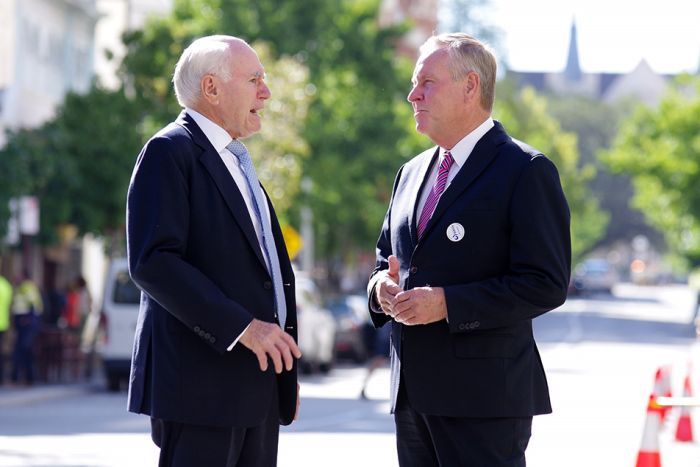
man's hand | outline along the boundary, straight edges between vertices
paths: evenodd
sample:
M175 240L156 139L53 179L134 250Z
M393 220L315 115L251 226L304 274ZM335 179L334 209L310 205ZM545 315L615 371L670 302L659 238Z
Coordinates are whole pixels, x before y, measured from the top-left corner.
M393 318L398 322L407 325L427 324L445 319L447 316L447 310L444 289L440 287L420 287L396 294L391 306Z
M253 319L249 326L238 341L254 352L258 359L261 371L266 371L268 366L268 355L272 360L275 370L278 374L282 372L285 367L289 372L293 367L294 358L301 358L301 352L294 340L290 335L285 332L276 324Z
M398 286L399 280L399 262L396 256L392 255L388 259L389 267L387 271L383 271L383 277L378 280L375 289L375 297L382 310L386 314L392 315L392 304L396 295L403 290Z

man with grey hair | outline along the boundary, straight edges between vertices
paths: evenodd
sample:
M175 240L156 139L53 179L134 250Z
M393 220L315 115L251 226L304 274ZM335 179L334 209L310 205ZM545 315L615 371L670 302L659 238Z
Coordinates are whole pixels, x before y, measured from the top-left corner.
M248 151L240 140L261 130L261 110L270 96L263 67L253 49L243 40L229 36L210 36L195 40L183 53L176 66L173 80L178 101L185 108L177 119L156 134L145 145L136 162L128 192L127 209L127 245L130 275L143 293L134 344L128 400L129 411L150 415L153 440L161 449L159 466L276 466L279 425L291 423L298 411L297 360L301 354L296 343L297 327L293 272L275 212L258 180Z
M413 107L417 130L437 144L404 164L397 174L389 207L377 245L377 263L368 285L370 314L375 326L392 325L391 352L392 411L396 422L398 455L400 466L524 466L533 415L551 412L545 374L533 336L532 319L564 303L570 274L570 215L555 165L538 151L509 137L502 125L491 118L496 74L496 58L481 42L463 33L433 36L421 47L408 98Z

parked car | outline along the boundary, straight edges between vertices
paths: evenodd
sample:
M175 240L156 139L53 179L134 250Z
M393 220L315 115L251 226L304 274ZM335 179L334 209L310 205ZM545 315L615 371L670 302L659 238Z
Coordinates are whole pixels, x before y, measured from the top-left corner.
M83 335L83 348L90 353L94 351L101 361L105 375L108 389L112 391L119 391L122 381L128 381L134 336L138 317L140 298L140 291L132 281L128 273L127 259L121 258L112 260L107 273L103 295L102 306L91 313L87 320Z
M298 326L298 341L302 356L300 363L300 370L304 373L311 373L317 370L323 373L328 373L332 367L334 360L334 354L336 323L330 311L323 307L318 288L313 280L302 272L295 271Z
M368 342L368 337L369 316L367 308L367 297L363 295L345 295L333 299L328 302L327 307L331 312L336 321L335 344L335 352L336 358L349 358L358 363L366 361L369 355Z
M603 258L589 258L576 266L572 280L570 292L577 293L600 292L611 293L614 286L619 280L619 276L613 265L607 260Z

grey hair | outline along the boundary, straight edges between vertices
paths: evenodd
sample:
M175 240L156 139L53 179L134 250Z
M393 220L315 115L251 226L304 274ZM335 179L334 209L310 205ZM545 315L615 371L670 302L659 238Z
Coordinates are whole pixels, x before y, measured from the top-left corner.
M432 36L420 47L420 52L424 53L428 49L435 47L448 49L449 65L449 70L454 81L458 81L464 78L470 72L475 72L480 76L481 88L480 102L483 108L490 111L492 109L495 97L495 85L497 69L497 63L494 53L482 42L464 33L445 33Z
M201 96L201 79L208 74L215 75L227 82L231 78L230 67L231 56L229 52L229 47L232 42L239 41L244 42L240 39L232 36L222 35L213 35L197 39L184 50L176 65L172 81L174 85L176 96L180 106L194 108L197 104Z

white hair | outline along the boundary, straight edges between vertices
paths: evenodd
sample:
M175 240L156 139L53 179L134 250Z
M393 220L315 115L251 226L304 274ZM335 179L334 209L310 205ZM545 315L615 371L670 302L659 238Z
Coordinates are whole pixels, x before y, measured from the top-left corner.
M227 82L231 78L230 69L231 54L228 49L232 42L243 41L236 37L224 35L213 35L197 39L184 50L176 65L172 81L174 85L176 96L180 106L194 108L201 97L201 79L208 74L215 75Z

